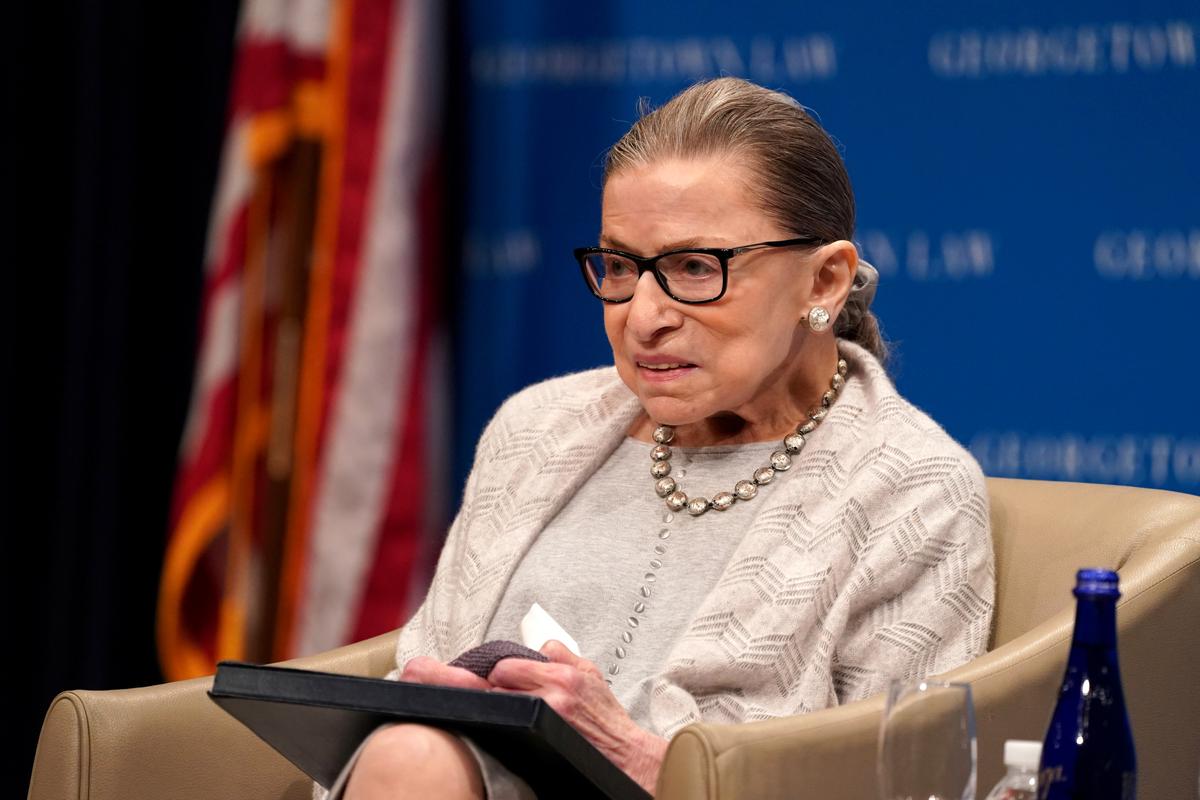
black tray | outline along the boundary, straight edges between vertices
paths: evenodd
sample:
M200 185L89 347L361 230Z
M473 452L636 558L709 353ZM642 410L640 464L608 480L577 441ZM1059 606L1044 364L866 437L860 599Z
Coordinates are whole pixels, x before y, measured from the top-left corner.
M646 800L651 797L539 698L533 696L434 686L234 662L220 662L209 697L324 788L329 788L363 739L379 725L397 721L419 722L465 735L526 781L538 796Z

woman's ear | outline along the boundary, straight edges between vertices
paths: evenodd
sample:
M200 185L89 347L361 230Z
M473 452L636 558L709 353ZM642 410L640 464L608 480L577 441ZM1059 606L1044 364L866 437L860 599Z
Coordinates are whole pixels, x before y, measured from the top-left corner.
M852 288L858 265L858 253L854 244L846 240L839 240L819 247L811 256L815 261L812 288L809 299L809 307L821 306L828 310L831 319L836 319L841 311Z

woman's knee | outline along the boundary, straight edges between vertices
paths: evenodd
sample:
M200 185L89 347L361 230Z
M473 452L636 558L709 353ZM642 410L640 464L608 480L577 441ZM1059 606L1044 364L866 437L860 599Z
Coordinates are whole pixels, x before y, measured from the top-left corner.
M413 724L398 724L381 729L370 737L353 769L346 796L350 800L382 796L403 797L409 792L415 793L436 790L439 796L468 798L482 796L481 778L473 756L468 749L458 738L439 729Z

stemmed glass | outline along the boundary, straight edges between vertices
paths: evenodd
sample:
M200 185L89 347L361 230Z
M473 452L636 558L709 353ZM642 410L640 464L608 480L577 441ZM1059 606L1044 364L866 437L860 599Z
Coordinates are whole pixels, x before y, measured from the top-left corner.
M922 680L912 682L894 681L890 684L878 742L878 775L881 800L975 800L977 760L974 712L970 685Z

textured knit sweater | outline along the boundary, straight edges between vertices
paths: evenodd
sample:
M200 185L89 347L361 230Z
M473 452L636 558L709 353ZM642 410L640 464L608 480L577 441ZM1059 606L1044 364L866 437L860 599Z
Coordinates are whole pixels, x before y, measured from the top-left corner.
M938 425L899 395L878 362L859 346L838 342L851 370L831 413L809 437L785 481L764 488L752 502L762 506L747 529L729 531L740 539L714 587L700 602L661 670L632 702L640 725L667 738L692 721L739 722L803 713L865 697L883 690L890 678L913 678L945 672L985 652L993 608L994 574L986 489L979 466ZM642 407L611 367L556 378L523 390L506 401L482 434L459 512L450 530L425 602L399 634L397 666L420 654L447 661L482 642L515 568L543 529L618 446ZM647 478L631 476L630 492L644 490Z
M763 506L759 501L739 502L721 513L711 512L698 516L670 511L655 491L650 469L652 445L627 437L541 532L514 571L484 638L520 640L520 623L534 601L544 608L577 642L581 655L599 665L615 696L638 722L644 710L642 682L655 680L668 663L673 646L686 631L695 611L717 584L740 540L740 533L750 528ZM691 448L672 443L671 472L689 494L708 496L727 489L769 462L771 453L782 448L779 441ZM762 493L773 491L795 478L791 470L778 473Z

